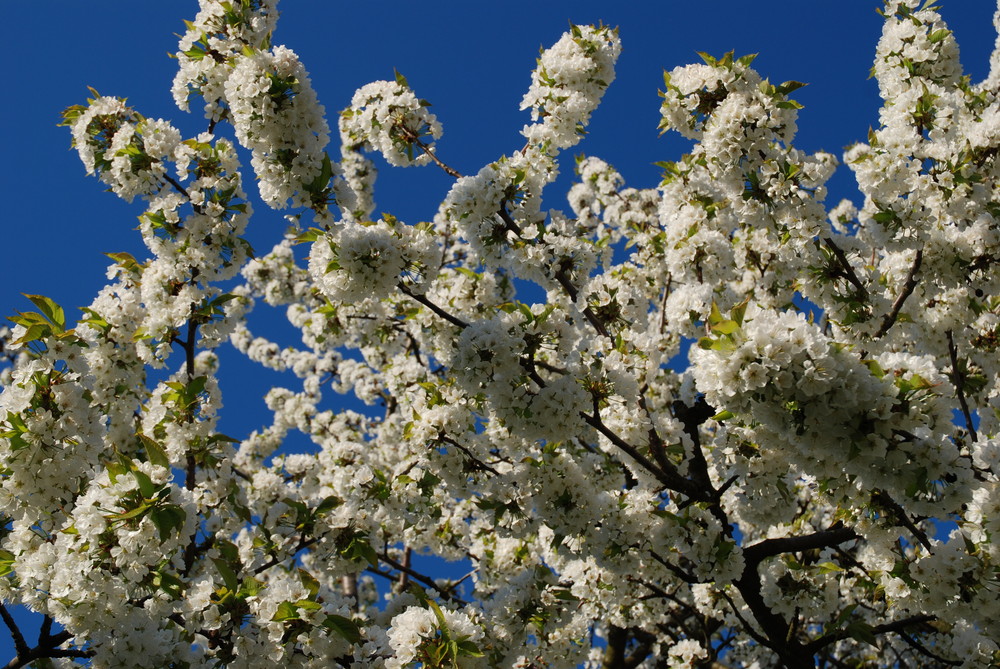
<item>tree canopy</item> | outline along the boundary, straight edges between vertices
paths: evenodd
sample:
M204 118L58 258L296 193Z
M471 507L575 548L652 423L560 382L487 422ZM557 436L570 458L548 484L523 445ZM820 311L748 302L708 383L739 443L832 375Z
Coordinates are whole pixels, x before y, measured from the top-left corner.
M664 73L659 128L691 140L691 152L660 164L656 188L635 188L598 156L559 160L579 143L614 74L622 40L610 25L574 25L540 56L520 108L531 114L520 146L468 175L449 165L439 120L402 74L358 88L347 108L329 118L294 50L273 42L277 0L202 0L180 41L172 95L179 108L205 117L206 130L194 136L98 91L61 115L84 166L118 197L137 204L144 257L110 249L109 281L75 323L49 296L27 295L35 310L14 314L1 352L9 362L0 399L0 612L17 650L8 666L181 667L816 667L986 667L1000 664L1000 162L1000 49L982 83L962 74L956 42L936 6L922 0L887 0L873 71L884 102L875 128L842 156L796 149L799 81L775 83L753 69L753 55L716 54ZM268 390L266 426L245 436L222 432L224 358L237 352L262 368L287 372L288 384ZM405 221L376 209L376 154L392 166L441 170L453 180L431 220ZM245 235L253 213L243 179L250 174L265 206L287 212L287 231L269 251L253 250ZM254 306L282 308L297 341L279 342L255 332ZM840 163L857 178L859 202L826 203L826 183ZM575 171L566 212L542 204L560 169ZM44 620L37 641L23 635L7 604L23 605Z

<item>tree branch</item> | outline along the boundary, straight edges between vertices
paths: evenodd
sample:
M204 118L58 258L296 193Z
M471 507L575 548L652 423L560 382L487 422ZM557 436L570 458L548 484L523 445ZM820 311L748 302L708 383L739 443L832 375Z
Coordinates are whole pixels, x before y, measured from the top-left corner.
M439 441L453 446L461 451L473 464L476 469L487 471L497 476L501 475L497 470L484 462L480 459L473 455L469 449L451 438L440 432L438 438Z
M871 627L871 634L876 635L891 633L899 633L904 636L903 631L910 627L936 621L937 617L933 615L921 614L900 620ZM850 636L850 632L845 629L839 629L813 641L805 646L807 651L814 654L824 647ZM936 659L943 659L936 656L930 655Z
M871 496L872 501L884 505L895 514L896 520L911 532L911 533L928 552L932 552L932 547L925 532L919 529L907 515L904 509L885 491L876 489Z
M403 124L395 127L401 129L405 139L414 143L438 166L449 175L457 179L462 177L462 174L449 166L439 159L436 155L419 137L416 133L408 128L404 125Z
M253 570L254 575L259 574L273 567L287 559L293 558L298 552L318 542L321 538L317 537L307 538L304 534L300 536L299 541L292 552L283 558L279 559L277 555L273 554L269 560Z
M0 616L10 632L15 648L18 657L27 654L30 650L19 628L13 618L8 611L5 604L0 601Z
M841 526L839 523L829 529L808 535L764 540L744 549L743 553L746 564L746 569L755 569L764 559L782 554L831 547L859 538L856 532L852 528Z
M93 653L87 650L58 648L64 643L73 638L71 632L63 631L51 636L52 618L45 615L39 635L37 647L29 648L22 635L4 605L0 602L0 615L10 630L15 645L16 655L2 669L19 669L27 666L38 660L46 658L84 658L91 657Z
M787 669L811 669L815 666L812 658L814 654L794 636L794 628L781 616L773 612L763 598L761 580L757 569L764 559L785 553L835 546L859 537L852 528L834 526L827 530L803 536L763 540L743 550L745 565L742 575L734 583L767 638L766 645L776 652Z
M445 311L430 301L426 296L414 293L401 283L396 285L403 293L412 299L429 308L432 312L456 326L463 329L467 328L469 324L462 320Z
M442 598L464 605L468 603L456 595L452 590L457 583L453 584L452 588L445 588L436 583L433 579L391 558L385 551L378 555L380 561L384 562L394 569L403 574L407 574L414 580L431 588L440 594ZM396 580L396 578L374 569L370 567L368 570L379 575L387 577L391 580Z
M867 301L869 297L868 291L858 277L843 251L830 237L825 237L824 242L836 258L843 273L843 277L847 279L855 288L861 301Z
M903 305L915 288L917 284L917 280L916 276L922 264L922 249L918 249L915 256L914 262L909 271L903 286L892 306L891 310L883 319L881 326L874 336L876 340L885 335L896 321Z
M978 436L974 426L970 410L965 397L964 388L965 375L960 370L956 347L954 341L952 332L949 328L946 332L949 354L952 368L952 372L950 378L956 390L956 394L960 404L967 427L973 442L978 441Z

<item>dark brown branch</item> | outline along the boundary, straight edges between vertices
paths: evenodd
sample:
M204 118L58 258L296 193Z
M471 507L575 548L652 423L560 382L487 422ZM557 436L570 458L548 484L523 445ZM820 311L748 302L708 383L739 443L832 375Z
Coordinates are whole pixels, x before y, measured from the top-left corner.
M632 651L626 658L623 665L624 669L634 669L643 663L649 656L655 639L650 635L643 635L640 639L640 635L637 630L635 637L637 642Z
M662 439L656 429L651 410L649 409L645 394L647 387L644 385L639 394L639 405L643 410L650 422L650 428L648 432L649 444L650 450L659 467L664 471L668 471L673 468L667 457L665 446Z
M970 410L965 397L964 388L965 375L960 370L957 354L957 350L954 342L952 330L948 330L946 333L948 344L949 355L952 367L951 380L956 390L956 394L960 404L969 434L974 443L979 439L973 423Z
M682 401L678 400L674 401L672 407L674 416L682 423L685 434L691 439L693 446L689 469L696 484L714 493L716 493L711 483L706 459L702 450L699 427L715 414L716 410L707 403L703 396L699 396L694 405L689 407Z
M501 475L497 470L484 462L480 459L473 455L469 449L441 432L438 437L439 441L446 443L460 450L465 456L471 460L475 468L492 473L497 476Z
M836 525L829 529L808 535L764 540L744 549L745 566L742 575L734 583L767 639L766 645L777 653L783 665L789 669L810 669L814 668L813 655L794 635L794 627L781 616L773 612L764 599L758 567L763 560L781 554L830 547L858 538L853 529Z
M689 584L696 584L704 582L694 576L688 573L678 566L673 564L654 551L650 551L651 556L658 562L665 567L675 575L683 582Z
M426 296L414 293L401 283L397 286L404 294L430 309L432 312L456 326L463 329L467 328L469 324L450 314L431 302Z
M268 561L253 570L254 575L259 574L273 567L287 559L293 558L298 552L318 542L320 537L314 537L307 539L303 534L293 551L289 555L279 559L277 555L272 555Z
M843 251L830 237L825 237L824 242L837 259L844 277L854 286L861 301L867 301L869 297L868 291L858 277Z
M570 298L574 303L577 299L578 293L577 289L573 286L567 274L568 268L564 262L555 274L554 277ZM610 333L605 325L597 316L589 306L585 306L582 311L585 317L588 321L599 334L604 337L610 337Z
M462 174L449 166L439 159L433 151L425 143L421 141L418 135L404 125L395 126L402 131L404 138L405 139L414 143L437 165L450 176L457 179L462 177Z
M624 667L625 659L625 651L628 640L628 633L626 629L611 624L608 629L607 638L607 645L604 653L602 665L603 669L620 669Z
M881 490L875 490L872 494L872 501L888 508L895 515L894 519L905 527L919 542L928 552L932 552L932 547L926 534L916 526L913 522L907 515L904 509L886 492Z
M453 589L457 583L453 584L451 588L445 588L436 583L433 579L391 558L385 551L378 555L380 561L384 562L394 569L403 574L406 574L414 580L431 588L440 594L442 598L464 605L468 603L455 595ZM384 576L387 574L369 568L368 571Z
M512 232L520 238L522 235L522 230L513 219L507 211L506 208L507 200L501 200L499 209L498 210L498 214L504 223L504 228L511 232Z
M185 355L185 368L188 384L195 378L196 343L198 326L193 318L189 318L188 323L186 340L181 342ZM186 457L185 489L192 492L197 486L197 460L190 452ZM185 549L183 559L183 575L187 576L194 564L196 549L196 534L193 534Z
M828 529L808 535L764 540L744 549L743 553L747 570L756 568L764 559L782 554L832 547L858 538L857 533L852 529L838 524Z
M902 635L907 628L935 621L937 617L932 615L922 614L900 620L871 627L871 634L876 635L891 633L898 633ZM850 636L850 632L845 629L839 629L813 641L805 646L806 650L812 654L827 646Z
M403 560L402 564L405 570L401 570L397 588L399 592L405 592L409 584L409 574L407 570L410 570L412 559L412 549L407 546L404 550Z
M904 641L908 645L913 648L918 652L926 656L936 660L946 665L953 666L961 666L963 662L955 660L949 660L939 655L934 653L925 646L917 641L912 637L901 630L896 630L896 632Z
M904 303L912 293L917 284L917 275L922 263L922 249L918 249L915 256L913 264L908 273L903 286L892 306L891 310L883 319L881 326L874 336L876 340L885 335L896 321Z
M20 646L15 637L16 656L5 665L2 669L19 669L27 666L38 660L46 658L86 658L92 656L92 652L87 650L58 648L59 646L73 638L72 634L66 631L51 635L51 618L46 616L39 635L38 644L35 648L29 648L18 630L18 635L21 641ZM0 614L6 623L9 615L0 603ZM11 630L13 638L16 625Z
M187 199L190 201L190 196L187 190L178 182L174 179L168 174L163 175L164 180Z
M13 618L8 611L5 604L0 601L0 616L5 624L9 628L18 658L30 652L30 650L19 628Z
M690 482L685 479L675 472L668 472L660 469L651 461L640 453L631 445L626 442L608 428L597 413L593 415L581 412L581 415L587 423L597 430L616 446L627 454L640 465L653 475L669 489L691 496L693 491Z

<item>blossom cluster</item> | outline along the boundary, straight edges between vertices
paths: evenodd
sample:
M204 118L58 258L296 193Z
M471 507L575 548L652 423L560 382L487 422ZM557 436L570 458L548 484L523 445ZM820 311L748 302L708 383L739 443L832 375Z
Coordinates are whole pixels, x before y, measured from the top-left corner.
M405 79L397 74L396 82L378 81L367 84L358 90L352 98L351 106L341 112L339 124L342 145L354 151L361 149L379 152L390 165L399 166L423 165L430 162L435 140L441 139L442 127L434 115L427 111L429 103L417 98Z
M55 666L410 667L814 666L996 666L1000 659L1000 519L1000 160L1000 54L982 85L962 77L955 42L936 9L916 0L889 0L873 71L885 100L879 127L842 157L857 178L863 201L827 206L825 185L840 159L795 148L798 82L771 83L731 52L665 74L660 130L676 130L694 144L651 185L636 187L598 156L579 156L567 212L544 207L543 191L560 173L559 151L577 145L614 74L621 41L611 27L574 26L540 57L522 106L533 113L526 144L464 176L444 163L440 124L401 76L361 87L339 119L341 160L330 161L324 110L295 52L271 42L278 12L270 0L202 0L179 45L175 99L186 110L201 96L209 128L194 138L100 94L63 114L84 167L124 200L144 202L139 228L148 258L112 251L107 284L74 324L55 301L39 295L0 332L0 597L43 616L41 636L18 643L15 665L41 658ZM441 169L455 180L426 221L412 224L375 211L376 160ZM249 434L226 434L227 343L267 374L266 413ZM267 207L294 209L291 228L256 258L244 237L253 212L243 188L240 154L247 155ZM216 132L229 123L236 143ZM318 228L299 225L310 210Z

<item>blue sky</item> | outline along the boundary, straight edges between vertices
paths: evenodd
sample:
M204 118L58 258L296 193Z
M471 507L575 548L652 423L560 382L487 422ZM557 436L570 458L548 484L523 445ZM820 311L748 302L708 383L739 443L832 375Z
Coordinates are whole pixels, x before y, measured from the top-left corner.
M759 53L754 66L775 83L793 78L810 84L794 95L805 107L799 119L798 147L835 152L866 135L869 125L877 123L877 87L867 76L881 25L877 0L822 2L781 0L753 3L719 0L712 3L559 1L486 3L454 2L416 3L382 2L376 15L357 4L284 0L275 40L299 53L329 114L346 107L355 89L371 80L392 78L393 67L405 74L418 95L430 101L445 130L438 153L465 174L523 145L518 133L528 115L518 109L540 46L554 44L569 22L619 25L624 46L617 77L593 119L589 137L565 157L563 175L571 175L571 153L598 155L617 167L632 186L649 187L659 180L655 161L677 159L687 146L675 133L659 137L656 128L663 70L699 60L695 51ZM104 280L105 252L142 249L133 228L141 208L105 193L97 179L87 178L69 143L68 129L55 127L61 109L85 101L88 84L103 94L124 96L145 116L168 118L189 134L205 129L204 119L175 109L169 90L176 63L165 55L174 50L183 20L196 14L195 0L126 3L94 0L84 3L67 2L11 3L5 8L11 30L2 131L8 157L0 166L8 266L7 280L0 282L0 305L4 313L30 306L18 293L45 293L68 307L87 305ZM376 187L378 207L410 222L430 218L452 180L434 168L382 169ZM994 37L991 24L994 0L943 0L942 10L962 48L962 64L975 80L985 76ZM258 251L267 251L283 230L281 217L259 205L249 234ZM566 178L547 192L546 207L565 207ZM833 197L853 196L851 175L845 169L832 187Z
M529 117L518 108L540 47L552 45L571 22L618 25L624 45L617 77L591 122L589 137L564 158L562 180L547 191L546 208L564 208L574 153L599 156L618 168L632 187L652 187L660 177L654 161L678 159L688 145L676 134L659 137L656 129L663 70L698 61L697 51L759 55L753 67L776 83L791 79L809 83L794 96L802 105L797 146L808 151L823 149L839 155L844 146L865 138L880 105L875 82L867 78L881 24L878 0L805 1L628 2L509 0L503 3L382 1L374 13L365 4L283 0L275 42L298 52L329 115L345 107L356 89L371 80L392 78L394 67L406 76L417 95L430 101L445 130L437 149L442 160L467 174L524 144L518 132ZM89 0L85 2L8 2L4 8L9 42L1 130L7 157L0 165L6 271L0 286L1 315L32 308L20 292L47 294L77 316L71 307L86 306L104 282L105 252L128 251L145 258L135 225L142 204L122 202L86 175L78 158L69 148L69 131L56 126L61 109L85 101L88 85L107 95L124 96L146 117L171 119L188 137L205 129L205 119L178 111L170 94L177 37L197 11L196 1L136 2ZM452 180L434 167L394 169L384 166L376 184L377 211L388 211L407 222L430 219ZM995 37L991 23L995 0L942 0L942 13L957 37L965 70L976 82L985 76ZM248 236L258 252L266 252L282 235L284 220L257 201ZM831 184L831 201L855 196L851 174L842 169ZM227 400L228 410L247 405L255 413L264 405L249 395ZM0 662L9 659L10 644L0 627Z

